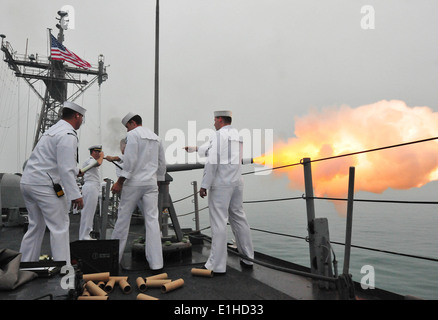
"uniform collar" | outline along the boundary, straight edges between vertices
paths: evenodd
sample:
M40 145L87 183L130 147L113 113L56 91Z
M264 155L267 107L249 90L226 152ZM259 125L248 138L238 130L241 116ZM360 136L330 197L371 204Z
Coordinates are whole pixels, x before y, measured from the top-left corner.
M218 131L223 130L221 129L227 130L232 128L233 127L229 124L227 125L226 125L220 128Z
M62 124L65 126L67 126L72 129L75 134L77 134L77 133L73 126L68 122L62 119L59 121L62 121Z

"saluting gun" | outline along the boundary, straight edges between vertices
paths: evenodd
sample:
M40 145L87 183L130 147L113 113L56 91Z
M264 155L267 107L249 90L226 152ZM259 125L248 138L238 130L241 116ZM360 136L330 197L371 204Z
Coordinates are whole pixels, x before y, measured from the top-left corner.
M198 163L189 164L183 163L185 164L167 164L166 167L166 172L175 172L193 170L200 169L204 168L205 165L202 163L196 162ZM242 159L242 163L243 165L250 164L254 163L252 158L245 158L247 159ZM88 166L80 170L83 172L90 169L91 168L97 164L96 163L93 164L93 163ZM111 160L106 159L109 161L121 169L123 168L119 166L119 165L112 160Z
M196 162L198 163L188 164L177 164L167 165L167 172L174 172L190 170L200 169L204 168L205 165L202 163ZM253 162L253 158L245 158L247 159L242 159L242 163L243 165L252 164Z

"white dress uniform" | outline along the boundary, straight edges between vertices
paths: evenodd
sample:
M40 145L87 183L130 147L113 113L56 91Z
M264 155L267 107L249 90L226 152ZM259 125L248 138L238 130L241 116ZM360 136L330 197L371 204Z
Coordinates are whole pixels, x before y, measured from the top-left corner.
M166 166L163 146L158 136L150 130L144 127L139 126L127 133L127 142L123 160L123 169L120 175L126 179L123 185L118 212L118 218L112 234L112 239L119 239L119 259L122 259L128 235L130 221L132 213L138 204L144 217L145 225L145 255L151 269L155 270L163 268L163 260L160 227L158 220L158 188L157 181L164 181Z
M57 261L65 261L70 265L69 222L68 212L71 200L83 197L75 180L80 170L77 167L77 148L78 140L76 132L70 124L63 120L59 120L56 124L49 128L43 135L33 151L24 170L20 185L28 213L29 224L28 229L22 240L20 251L22 255L22 261L38 261L46 226L46 224L50 232L50 240L53 259ZM52 183L62 185L66 195L61 197L56 196Z
M241 176L242 142L237 130L229 125L227 125L218 130L210 137L209 146L200 150L207 158L204 169L204 174L201 187L209 190L208 197L208 201L210 216L212 239L211 251L205 267L218 273L222 273L226 272L227 253L227 222L228 220L234 235L239 252L252 259L254 258L254 252L250 228L242 205L243 197L243 180ZM245 264L251 265L253 263L244 259Z
M120 177L121 174L123 169L123 164L124 154L118 156L120 160L118 161L114 161L114 162L116 165L116 176L119 177ZM137 204L137 206L140 210L141 212L141 202L140 200Z
M90 233L92 230L94 217L99 197L100 187L101 183L100 182L99 167L97 166L92 168L85 172L84 177L84 183L82 188L82 192L83 196L84 206L81 211L81 216L79 234L79 240L91 240ZM91 163L97 161L91 156L83 163L82 168L87 166Z

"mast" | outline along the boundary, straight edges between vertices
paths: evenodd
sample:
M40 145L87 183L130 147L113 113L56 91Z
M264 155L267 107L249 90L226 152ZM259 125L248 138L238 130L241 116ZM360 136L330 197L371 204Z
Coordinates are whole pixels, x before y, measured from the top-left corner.
M156 0L156 10L155 43L155 82L154 103L154 133L158 135L159 135L159 0Z
M94 82L98 81L99 87L107 78L106 67L104 67L104 60L102 55L99 56L98 68L83 69L66 65L63 61L51 59L52 57L42 58L32 54L28 56L17 56L9 42L3 40L6 36L2 35L1 49L5 55L4 61L8 63L10 69L15 72L15 76L23 78L28 84L41 101L42 105L34 140L33 148L35 147L43 133L60 119L60 112L63 106L63 102L67 100L74 101L88 89ZM59 31L57 37L58 42L63 43L64 39L64 28L67 28L63 22L68 13L62 11L58 11L59 18L55 18L62 24L55 24ZM42 80L46 86L45 95L41 95L37 89L36 83ZM67 91L67 84L74 84L75 90L69 97ZM82 75L86 76L93 75L94 77L91 81L81 80ZM51 29L48 29L49 43L51 38Z

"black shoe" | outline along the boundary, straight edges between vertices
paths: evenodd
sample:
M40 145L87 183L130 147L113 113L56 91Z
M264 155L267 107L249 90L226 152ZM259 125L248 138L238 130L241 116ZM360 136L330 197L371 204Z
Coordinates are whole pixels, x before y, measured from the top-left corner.
M150 269L151 273L154 275L160 274L164 272L164 268L159 268L161 269Z
M226 272L214 272L213 270L213 275L218 276L226 275ZM200 266L200 269L209 270L211 269L207 269L204 264L201 268Z
M253 265L252 264L248 264L244 262L241 260L240 259L240 264L244 270L245 269L251 270L253 269Z

